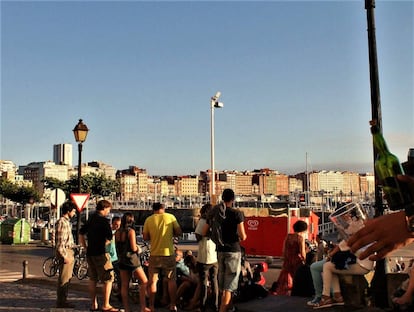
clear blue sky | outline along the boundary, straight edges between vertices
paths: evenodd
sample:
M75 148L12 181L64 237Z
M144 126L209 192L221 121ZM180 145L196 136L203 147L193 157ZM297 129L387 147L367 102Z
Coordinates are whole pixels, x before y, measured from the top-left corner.
M1 159L11 160L20 165L53 159L53 143L73 143L75 164L77 160L77 149L72 130L80 117L90 129L83 151L83 161L100 160L122 170L133 164L146 169L149 174L195 174L210 167L210 97L221 90L224 108L215 111L216 169L250 170L267 167L287 174L303 171L307 152L310 169L372 171L372 146L368 123L371 117L366 11L361 1L311 1L217 2L186 1L145 2L1 1ZM375 10L377 45L384 133L390 148L402 161L406 160L408 148L414 146L414 128L413 29L414 5L412 1L377 1Z

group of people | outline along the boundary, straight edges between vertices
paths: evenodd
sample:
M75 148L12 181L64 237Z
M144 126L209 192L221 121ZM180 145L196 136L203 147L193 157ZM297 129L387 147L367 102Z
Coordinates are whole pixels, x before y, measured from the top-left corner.
M243 213L232 207L236 196L230 188L222 192L222 203L214 207L207 203L201 210L201 218L197 225L196 232L199 247L197 258L190 254L184 256L184 263L189 269L188 278L180 278L180 284L177 288L177 260L181 251L175 247L173 238L182 235L181 228L174 215L166 212L163 203L153 203L153 214L145 220L142 234L144 240L150 241L150 256L147 276L141 265L138 255L140 251L134 228L134 216L128 212L124 213L121 219L113 218L111 227L108 218L112 205L108 200L102 200L97 203L96 212L80 227L79 244L86 249L89 281L88 285L91 301L90 311L120 311L110 304L112 285L114 278L114 271L119 271L122 303L124 311L129 312L128 293L129 281L133 275L138 278L140 285L140 300L141 312L155 311L155 298L159 285L158 280L162 278L164 302L171 312L176 311L182 295L188 290L193 290L193 297L187 308L205 311L210 301L215 311L226 312L231 308L233 293L237 290L241 268L241 241L246 239ZM68 201L61 206L62 216L56 224L56 255L62 259L57 288L57 308L72 308L75 306L67 301L69 284L72 274L74 260L73 249L75 245L70 220L76 213L74 202ZM209 234L213 215L217 210L223 214L222 237L224 244L219 246L215 245ZM97 290L98 281L102 283L102 306L98 305Z
M414 235L409 226L409 217L405 211L400 211L366 221L363 226L358 226L350 230L346 240L341 240L338 244L330 246L323 244L318 236L318 249L316 257L306 244L307 224L303 221L298 221L293 225L294 233L288 234L284 242L283 258L284 262L278 279L271 288L271 292L280 295L301 295L308 296L309 288L314 295L313 299L306 303L315 309L344 305L344 300L341 293L338 275L344 274L355 275L364 275L373 270L375 261L383 258L392 251L408 244L414 241ZM393 298L393 302L400 306L412 304L414 293L414 278L410 278L402 285L403 293ZM414 179L408 176L401 175L397 177L402 183L410 185L411 189L414 190ZM308 287L310 280L313 287ZM410 268L410 275L414 269ZM324 250L328 253L324 256Z
M245 231L243 213L232 206L236 196L230 188L222 192L222 203L216 206L204 205L201 211L201 216L195 231L198 242L198 258L188 254L184 259L192 274L192 278L185 281L177 288L176 275L176 250L172 238L181 235L182 231L174 215L165 212L165 206L160 203L154 203L152 215L145 220L143 231L143 239L151 242L151 253L147 277L139 262L133 260L139 251L133 226L133 215L129 213L124 214L119 225L112 230L107 218L111 208L111 202L104 200L98 201L96 212L80 229L79 243L87 249L89 288L91 299L91 311L98 310L96 288L98 280L102 282L103 302L100 311L119 311L109 304L113 278L113 268L108 246L115 243L121 282L121 295L125 311L129 312L128 297L129 281L133 273L140 280L141 288L140 294L141 312L154 311L158 278L162 276L167 294L169 310L175 312L183 294L187 289L193 290L194 299L188 303L188 308L198 308L205 311L209 302L215 311L226 312L232 309L233 294L238 290L241 267L241 249L240 242L248 238ZM326 249L323 243L318 244L317 256L306 241L307 223L299 220L293 225L294 233L287 235L284 244L284 263L278 279L272 288L273 293L287 295L300 293L300 288L295 290L295 281L305 274L312 280L314 298L307 304L316 309L345 304L340 290L338 274L351 274L364 275L373 269L373 262L382 258L392 251L414 241L414 233L407 228L407 217L405 211L400 211L366 221L363 227L328 251L326 257L322 256ZM68 286L71 277L74 260L72 248L74 244L71 230L70 219L75 213L74 203L67 202L62 205L62 217L58 220L56 228L56 253L63 259L59 273L57 296L57 307L72 307L67 301ZM220 214L222 219L221 232L223 243L215 244L210 234L215 214ZM414 291L414 278L407 285L405 294L393 302L401 305L411 302ZM408 176L397 176L401 182L414 186L414 179ZM150 298L146 307L146 296ZM395 231L396 227L402 231Z
M98 281L102 281L103 285L102 289L103 297L102 311L119 311L111 306L109 302L113 278L113 268L109 253L107 253L106 247L112 240L112 231L107 218L112 206L110 202L106 200L101 200L96 207L96 212L80 230L79 242L82 247L86 247L86 240L85 235L88 234L87 239L87 253L89 282L88 287L92 301L91 308L92 312L98 310L96 289ZM60 260L60 264L57 291L57 299L56 306L59 308L74 308L74 305L67 301L69 284L72 274L74 263L74 253L73 249L75 246L70 219L76 214L76 207L74 203L70 201L66 201L61 207L61 218L57 221L55 229L55 237L56 255Z

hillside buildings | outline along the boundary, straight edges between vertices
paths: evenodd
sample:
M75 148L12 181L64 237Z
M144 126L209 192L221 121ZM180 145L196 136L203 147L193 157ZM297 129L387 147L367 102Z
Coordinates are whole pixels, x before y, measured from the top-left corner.
M367 197L374 193L374 175L366 173L362 174L346 171L328 171L324 170L298 173L292 177L269 168L264 168L251 171L241 171L227 170L215 172L215 180L216 194L220 194L226 188L232 188L238 196L263 198L271 196L278 199L286 199L290 196L305 193L349 199ZM119 192L112 194L112 199L132 201L161 200L174 197L191 198L201 197L208 199L211 181L210 170L202 171L197 175L173 176L150 176L145 169L134 166L124 169L118 170L110 165L97 161L82 164L82 175L93 174L103 174L110 179L118 179L120 186ZM77 175L77 167L72 167L72 144L54 144L53 149L53 161L33 162L19 168L10 160L0 160L0 172L2 177L14 181L27 181L31 183L43 194L43 187L42 178L51 177L63 181Z

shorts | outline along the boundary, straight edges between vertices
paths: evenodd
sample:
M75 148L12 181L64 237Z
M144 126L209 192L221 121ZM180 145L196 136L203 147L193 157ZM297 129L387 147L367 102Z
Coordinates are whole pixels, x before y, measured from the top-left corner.
M151 255L149 259L149 272L150 280L154 281L158 281L158 279L160 274L170 280L176 280L176 266L175 255L167 256L153 256Z
M241 252L218 252L218 264L219 262L218 277L219 289L223 291L228 291L233 292L238 289L239 277L241 269Z
M88 268L88 273L89 279L96 282L100 281L104 283L107 282L113 282L114 278L113 267L111 262L109 252L101 255L95 256L87 256Z
M124 263L120 263L118 264L119 270L122 270L132 272L136 271L137 269L141 267L141 265L137 266L131 266L123 264Z

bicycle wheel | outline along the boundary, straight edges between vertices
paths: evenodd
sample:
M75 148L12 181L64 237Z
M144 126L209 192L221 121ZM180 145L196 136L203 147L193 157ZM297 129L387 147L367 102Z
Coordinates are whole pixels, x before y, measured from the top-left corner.
M140 298L139 294L140 290L140 286L137 280L130 281L128 292L129 296L129 297L132 301L132 302L136 304L140 302Z
M76 270L75 274L78 279L81 280L87 277L88 264L87 263L85 260L80 260L77 266L76 265Z
M43 264L42 269L43 267L43 272L47 277L51 277L55 276L59 269L58 260L53 256L49 256L51 257L46 258Z

